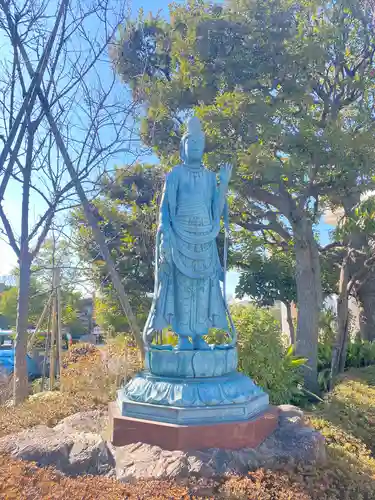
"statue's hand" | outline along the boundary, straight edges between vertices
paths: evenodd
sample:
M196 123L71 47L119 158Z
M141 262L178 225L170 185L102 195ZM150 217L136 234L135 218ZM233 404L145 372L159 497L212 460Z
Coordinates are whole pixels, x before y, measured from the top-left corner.
M162 233L161 238L160 245L160 249L162 262L165 262L170 263L171 261L171 250L169 237L166 233Z
M232 174L232 165L231 165L227 163L220 167L220 183L222 183L226 185L228 185Z

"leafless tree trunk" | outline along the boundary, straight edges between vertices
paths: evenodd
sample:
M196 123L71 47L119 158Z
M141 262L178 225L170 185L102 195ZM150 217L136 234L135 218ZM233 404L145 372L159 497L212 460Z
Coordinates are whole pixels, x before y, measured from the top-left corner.
M115 266L104 237L92 212L90 204L75 170L66 146L55 120L50 110L49 103L40 87L37 92L42 107L56 141L57 146L61 153L65 164L83 207L86 218L93 232L93 235L99 247L106 264L111 277L122 307L127 318L132 332L142 353L143 349L142 335L131 307L120 278ZM26 65L28 71L31 78L34 76L34 72L26 52L20 40L18 38L18 47Z
M14 373L14 400L16 405L28 396L28 373L26 359L27 350L28 320L29 292L30 286L31 256L29 250L29 213L31 166L34 142L34 126L28 118L27 133L27 149L25 166L23 170L23 183L22 198L21 221L20 256L19 258L20 266L16 333Z
M58 4L56 20L54 10L46 0L24 0L24 5L14 1L0 0L0 29L13 50L13 64L8 78L4 78L0 94L0 107L6 126L1 137L4 147L0 155L0 216L3 230L19 259L20 268L17 328L16 369L15 399L18 403L25 397L27 384L26 360L27 338L27 322L31 263L39 251L58 213L81 203L110 272L121 303L138 340L141 336L121 282L104 239L91 208L89 196L98 192L96 181L105 171L108 162L114 162L120 153L129 153L132 133L126 122L132 108L124 101L116 100L118 91L115 87L115 76L106 80L101 78L104 53L119 23L124 21L122 5L118 17L108 0L93 2L62 0ZM2 203L9 181L22 185L23 205L21 231L19 241ZM29 224L29 202L32 195L38 195L47 207L33 225ZM30 145L29 136L33 131L33 148L31 157L26 153L26 165L23 159L22 144ZM100 21L102 37L92 28L91 17L94 23ZM30 60L40 61L34 71ZM113 24L110 18L112 14L117 18ZM46 33L51 33L46 45ZM87 185L81 184L86 179Z

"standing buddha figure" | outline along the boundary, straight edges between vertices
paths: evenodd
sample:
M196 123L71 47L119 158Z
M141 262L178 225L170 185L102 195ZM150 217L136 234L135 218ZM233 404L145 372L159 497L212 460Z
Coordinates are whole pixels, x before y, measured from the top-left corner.
M181 140L180 154L182 162L167 175L161 203L156 241L155 290L153 302L144 331L144 340L147 345L155 334L170 326L178 338L177 350L200 350L210 348L202 337L208 334L210 328L217 328L229 332L229 325L232 324L221 284L225 277L226 262L222 268L219 258L216 240L220 229L220 223L226 204L226 197L232 169L229 165L221 166L218 184L216 174L203 166L202 159L206 140L198 117L194 117L189 120L186 133Z

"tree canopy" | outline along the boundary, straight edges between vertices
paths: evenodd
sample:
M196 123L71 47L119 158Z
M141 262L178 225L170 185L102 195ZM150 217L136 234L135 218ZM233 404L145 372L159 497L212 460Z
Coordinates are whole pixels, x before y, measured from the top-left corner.
M202 119L207 139L204 163L215 171L221 162L230 161L234 166L231 203L232 222L245 230L269 235L275 232L285 246L293 245L296 260L295 277L299 308L298 330L300 354L308 358L309 368L306 372L306 381L312 390L316 388L317 344L319 310L322 302L322 291L319 247L313 233L325 207L341 205L351 194L365 191L374 185L375 165L373 103L375 75L373 68L375 40L371 8L354 1L342 0L328 5L312 0L303 3L286 0L232 0L223 6L194 1L170 6L170 23L158 17L141 17L121 31L112 48L112 59L121 78L131 88L134 101L144 105L145 112L141 119L141 135L145 144L152 147L166 169L178 162L178 149L184 117L194 112Z
M137 165L118 167L114 175L103 180L103 194L92 206L93 211L106 238L107 244L116 263L119 274L128 293L133 308L141 322L146 319L154 284L154 258L155 236L158 212L158 205L164 180L162 168L136 164ZM103 263L102 257L86 220L78 210L73 216L73 225L79 254L84 262L90 263L91 267L86 274L94 283L101 295L96 300L96 309L97 320L104 327L109 326L124 329L128 322L119 308L117 299Z

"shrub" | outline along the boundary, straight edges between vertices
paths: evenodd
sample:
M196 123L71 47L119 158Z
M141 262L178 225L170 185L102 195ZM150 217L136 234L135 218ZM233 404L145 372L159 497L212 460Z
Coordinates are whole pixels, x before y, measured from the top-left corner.
M134 348L128 347L127 341L128 337L124 336L120 336L107 343L106 349L101 349L93 345L87 344L78 344L71 349L64 362L61 381L61 391L80 396L89 392L94 399L100 403L107 403L115 398L117 388L132 375L139 367L139 358L138 351Z
M332 354L337 332L337 322L335 313L331 310L326 310L321 313L318 349L318 379L320 387L324 391L328 390L330 383ZM345 365L345 369L364 367L375 364L375 342L371 342L361 339L358 334L351 334L349 340L347 350L347 356Z
M236 306L231 310L238 336L239 362L239 369L248 375L270 395L270 399L273 404L296 403L303 399L302 382L302 376L299 369L307 360L293 356L293 347L286 348L279 323L268 310L250 306Z
M358 338L357 338L348 344L348 349L346 363L346 368L354 367L355 368L364 367L375 364L375 341L364 341Z

